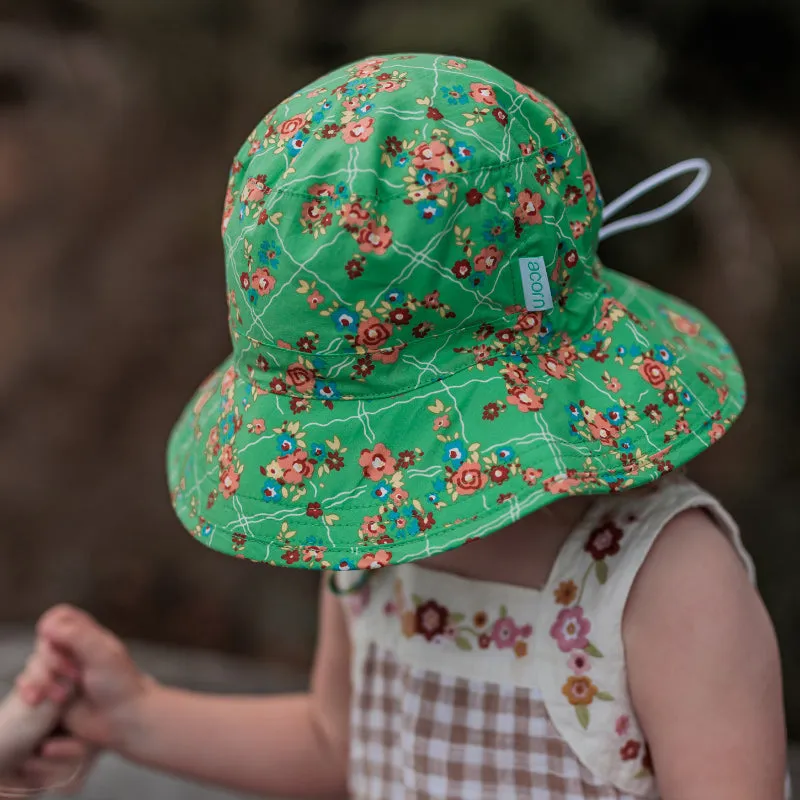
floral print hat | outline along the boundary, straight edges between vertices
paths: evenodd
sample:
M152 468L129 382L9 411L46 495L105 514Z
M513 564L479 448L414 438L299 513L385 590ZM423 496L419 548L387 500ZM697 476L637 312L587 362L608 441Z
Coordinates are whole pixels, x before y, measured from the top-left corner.
M271 564L310 568L361 569L413 561L485 536L565 495L606 493L636 487L688 461L724 434L744 405L744 381L725 336L702 314L678 300L601 265L597 252L601 237L650 220L632 217L601 227L631 196L605 208L583 145L568 118L548 99L484 62L438 55L412 54L377 57L336 70L282 102L257 125L233 161L222 220L232 354L201 387L175 428L168 447L168 475L176 514L196 538L217 551ZM686 162L701 173L688 192L692 196L707 177L706 162ZM656 217L672 213L688 196L686 192Z

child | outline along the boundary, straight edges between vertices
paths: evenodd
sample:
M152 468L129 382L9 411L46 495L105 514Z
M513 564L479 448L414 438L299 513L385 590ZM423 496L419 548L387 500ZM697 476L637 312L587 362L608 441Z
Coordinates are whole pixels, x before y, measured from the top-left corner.
M223 215L232 355L201 388L171 436L167 465L176 513L198 541L223 553L274 565L323 570L319 642L309 694L259 698L209 697L168 688L140 673L117 638L77 609L56 608L39 622L37 649L18 687L30 705L78 689L62 720L75 738L157 768L256 793L298 797L409 798L663 798L667 800L776 800L784 794L785 739L778 648L735 523L718 502L677 470L723 436L743 409L745 385L730 345L712 323L685 303L602 266L596 254L600 238L651 219L651 214L601 227L629 198L605 208L585 151L568 118L546 98L481 61L418 54L375 58L335 71L280 104L254 130L233 162Z

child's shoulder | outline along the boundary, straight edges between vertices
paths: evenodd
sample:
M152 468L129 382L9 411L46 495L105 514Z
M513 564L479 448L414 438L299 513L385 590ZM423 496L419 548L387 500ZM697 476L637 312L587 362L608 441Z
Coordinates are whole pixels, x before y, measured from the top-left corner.
M634 710L655 752L673 763L680 763L685 774L708 775L712 783L723 778L709 773L740 758L750 758L754 747L762 763L779 758L782 745L779 654L772 625L753 581L751 571L725 525L701 508L688 508L675 515L659 532L638 571L629 594L622 625L628 682ZM671 780L684 773L667 768L662 770ZM719 764L710 766L707 759L716 750ZM705 753L705 763L697 763L697 753Z

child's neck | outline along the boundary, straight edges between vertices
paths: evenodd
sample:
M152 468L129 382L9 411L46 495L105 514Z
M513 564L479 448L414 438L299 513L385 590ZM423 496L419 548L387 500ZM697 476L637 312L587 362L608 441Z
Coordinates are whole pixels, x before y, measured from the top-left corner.
M512 524L502 530L453 550L433 556L419 563L423 567L450 573L469 579L503 583L540 590L546 583L553 565L564 542L589 511L593 499L586 497L574 497L559 501Z

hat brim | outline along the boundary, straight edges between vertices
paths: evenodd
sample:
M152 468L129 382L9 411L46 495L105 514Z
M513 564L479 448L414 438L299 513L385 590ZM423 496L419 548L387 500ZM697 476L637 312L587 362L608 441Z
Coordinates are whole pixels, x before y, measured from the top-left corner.
M208 547L223 553L270 564L309 568L367 568L414 561L487 535L566 495L605 493L637 487L691 460L726 432L745 405L745 385L739 366L724 335L702 314L681 301L607 268L602 275L617 306L568 351L557 338L529 354L492 360L390 398L325 402L259 391L247 376L236 374L230 358L200 388L173 431L168 448L168 477L173 504L182 524Z

